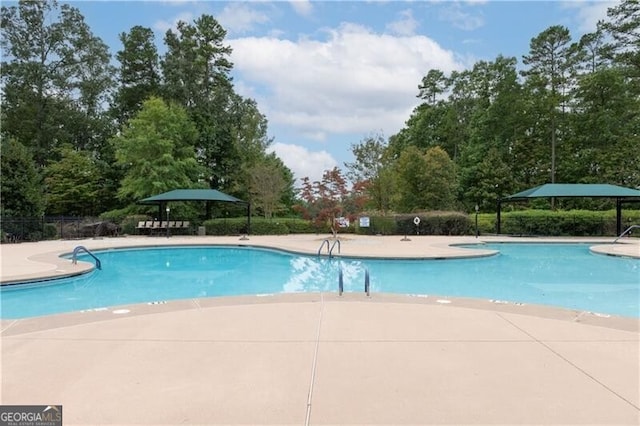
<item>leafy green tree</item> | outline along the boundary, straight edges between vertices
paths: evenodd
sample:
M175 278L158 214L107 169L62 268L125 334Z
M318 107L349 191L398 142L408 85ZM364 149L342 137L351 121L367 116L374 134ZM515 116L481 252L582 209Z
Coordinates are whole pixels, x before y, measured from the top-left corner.
M221 177L232 182L229 186L235 194L241 198L248 196L252 170L258 165L265 161L270 161L271 156L266 156L266 150L273 140L267 134L268 123L266 118L259 110L256 102L252 99L245 99L237 95L233 95L232 107L230 111L230 134L232 142L233 152L237 154L236 158L226 160ZM291 183L284 174L283 176L286 186ZM275 163L271 165L279 169L285 167Z
M396 211L403 212L412 212L424 209L426 208L425 191L425 182L427 178L427 165L422 151L415 146L409 146L403 151L395 164L397 186L394 203Z
M289 168L285 166L281 159L276 156L274 152L264 156L256 162L248 173L248 197L253 207L264 215L265 218L271 218L273 214L284 211L291 208L293 204L295 195L293 174Z
M293 206L296 194L295 187L295 179L293 173L275 153L271 153L264 156L259 163L266 164L275 168L280 175L282 175L284 182L284 186L279 203L282 206L281 211L287 212L291 212L292 206Z
M41 177L36 167L29 149L13 138L7 137L1 137L0 176L0 208L3 216L40 217L44 212L45 202Z
M455 200L458 187L455 165L446 152L441 147L435 147L427 150L425 154L425 163L427 170L427 177L424 183L425 199L425 208L432 210L441 210L450 209L455 207Z
M228 75L232 68L232 64L228 58L232 51L230 46L223 44L227 32L211 15L203 15L191 24L181 21L177 23L177 34L171 30L166 31L165 42L168 50L161 62L165 83L164 89L167 96L189 109L196 106L206 104L216 97L216 91L220 86L228 85L230 81Z
M197 162L194 144L197 139L197 130L182 107L169 104L158 98L152 98L144 103L141 111L128 122L121 134L114 139L117 162L126 170L118 194L121 199L130 204L147 197L173 189L200 187L199 180L204 176L204 171Z
M577 59L581 65L582 70L588 73L592 73L610 65L610 47L605 44L605 38L602 30L598 28L597 32L584 34L578 43L577 48Z
M274 161L269 162L265 161L256 165L251 171L250 176L250 188L251 202L255 209L261 211L265 218L271 218L275 212L283 208L281 202L287 187L287 183L285 177L282 172L282 168L277 165Z
M431 69L423 78L419 87L419 92L418 97L425 100L426 103L430 105L436 105L437 97L446 91L450 85L449 81L441 70Z
M473 68L473 81L476 103L469 119L468 137L462 148L461 154L457 162L463 204L468 208L473 207L480 199L485 200L487 196L486 188L494 187L498 182L495 176L482 170L489 157L506 177L511 177L519 165L508 160L513 158L513 148L517 145L518 137L523 131L524 104L522 98L522 90L516 69L516 59L499 56L492 62L479 61ZM510 185L499 184L508 192ZM483 208L484 201L479 204Z
M97 215L100 202L98 198L100 180L101 176L98 168L90 154L85 151L76 151L69 145L64 145L58 149L60 160L50 163L45 169L45 182L48 197L47 204L47 213L51 215L90 216Z
M397 210L401 212L413 212L423 210L445 210L454 207L457 188L457 178L454 164L446 152L440 147L430 148L424 153L416 147L410 146L403 152L395 165L397 176Z
M640 144L640 100L627 81L624 70L617 68L604 68L595 72L581 76L575 94L577 107L572 119L574 137L571 142L572 158L565 167L576 182L595 183L606 182L631 187L640 186L640 153L637 148Z
M392 172L390 174L391 162L387 147L387 143L382 135L378 134L366 137L360 143L351 145L351 149L356 161L349 163L344 163L348 171L347 175L354 184L354 187L362 189L362 197L368 198L371 202L373 208L384 213L390 209L393 184Z
M116 58L120 63L118 74L118 88L114 98L114 103L112 107L113 113L119 123L123 124L139 111L144 101L153 96L158 96L160 92L160 82L159 58L154 41L154 35L151 29L135 25L128 33L120 33L119 38L123 46L123 50L117 52Z
M192 23L178 22L177 32L167 31L165 38L167 52L161 62L164 78L164 92L166 97L177 102L186 108L199 133L199 138L196 144L199 160L207 169L206 179L210 187L226 191L235 192L244 185L243 192L247 191L247 167L243 169L242 151L244 147L238 137L239 133L237 129L242 128L242 112L246 112L252 106L244 103L234 92L229 74L233 64L228 60L232 49L223 43L227 32L211 15L203 15ZM238 172L245 178L242 186L238 180Z
M36 163L41 166L46 165L53 150L60 143L70 143L80 149L99 150L105 140L104 131L109 131L100 118L102 106L108 98L108 91L112 85L112 69L107 46L97 37L93 35L78 10L67 4L59 6L55 0L35 1L21 0L17 6L2 7L0 13L3 32L0 42L4 55L1 70L1 84L3 92L3 131L8 135L14 137L32 149Z
M550 177L551 184L556 181L556 149L558 141L558 133L562 131L560 123L563 117L558 115L558 110L565 111L569 89L576 61L576 49L570 44L571 40L570 31L565 27L557 25L548 28L531 40L529 54L523 57L524 64L530 66L521 73L527 78L527 86L531 92L531 99L537 100L531 105L547 119L546 131L536 131L530 142L543 146L549 139L551 144Z
M601 28L607 32L613 37L613 41L609 46L613 52L613 56L616 62L622 65L634 69L632 74L635 78L640 77L640 2L637 0L623 0L613 7L609 8L607 12L608 20L601 23Z
M495 211L497 200L503 196L512 192L514 185L510 167L506 164L497 148L491 147L484 157L479 160L477 167L473 168L474 178L475 184L465 188L465 194L464 198L468 208L478 204L481 211Z

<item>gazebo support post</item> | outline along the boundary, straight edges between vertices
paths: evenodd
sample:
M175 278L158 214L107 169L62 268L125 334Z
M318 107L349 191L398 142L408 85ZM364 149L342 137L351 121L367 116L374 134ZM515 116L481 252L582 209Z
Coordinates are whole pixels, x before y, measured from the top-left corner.
M498 236L501 232L501 201L499 198L497 201L497 209L496 228L496 234L498 234Z
M251 204L249 203L247 203L247 234L250 234L251 230Z
M622 231L622 201L620 198L616 198L616 236L620 235Z

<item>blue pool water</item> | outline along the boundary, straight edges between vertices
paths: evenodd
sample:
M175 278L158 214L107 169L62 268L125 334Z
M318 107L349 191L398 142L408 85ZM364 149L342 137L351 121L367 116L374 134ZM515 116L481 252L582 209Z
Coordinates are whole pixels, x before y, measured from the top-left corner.
M338 258L328 259L246 247L195 247L113 250L96 253L102 262L103 269L83 276L24 285L5 286L0 293L0 318L20 318L127 304L216 296L302 292L337 292L339 269L343 270L345 291L363 292L365 271L369 269L372 292L469 297L534 304L542 304L609 314L640 317L640 260L591 254L586 244L509 244L481 245L484 248L500 250L497 256L469 259L429 260L397 260ZM85 256L80 260L93 261Z

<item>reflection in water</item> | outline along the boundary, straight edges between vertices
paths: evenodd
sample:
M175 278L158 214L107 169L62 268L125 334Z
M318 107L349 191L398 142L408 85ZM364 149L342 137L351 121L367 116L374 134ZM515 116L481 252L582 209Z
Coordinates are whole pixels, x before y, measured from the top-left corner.
M343 280L345 291L359 291L364 289L364 267L361 261L353 260L342 260L322 258L300 257L295 257L290 259L291 273L288 279L283 286L283 292L306 292L337 291L338 287L339 273L340 268L342 268L343 274Z

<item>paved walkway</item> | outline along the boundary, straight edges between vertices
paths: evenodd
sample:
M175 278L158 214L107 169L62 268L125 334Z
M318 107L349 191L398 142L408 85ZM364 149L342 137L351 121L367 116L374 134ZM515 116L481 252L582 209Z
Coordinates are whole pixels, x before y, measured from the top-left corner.
M640 320L603 316L539 306L522 306L470 299L351 294L314 293L267 296L191 299L156 305L134 305L87 312L1 322L1 404L63 404L64 424L272 424L284 425L377 424L640 424ZM78 272L52 253L69 252L78 244L93 248L167 243L166 239L134 238L8 245L2 245L2 280L41 275ZM411 242L394 242L392 237L380 238L345 239L341 254L444 256L466 255L464 249L447 247L449 238L411 237ZM322 237L276 238L280 248L316 252ZM202 242L239 243L237 238L197 240ZM247 243L267 245L267 241L252 237ZM633 254L640 246L635 241L626 248Z

